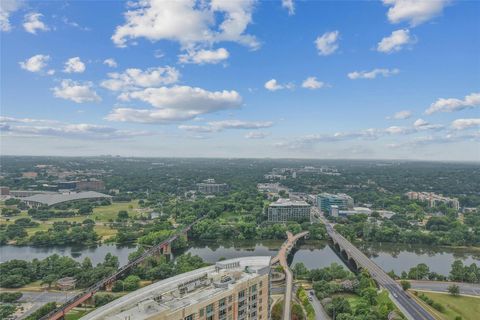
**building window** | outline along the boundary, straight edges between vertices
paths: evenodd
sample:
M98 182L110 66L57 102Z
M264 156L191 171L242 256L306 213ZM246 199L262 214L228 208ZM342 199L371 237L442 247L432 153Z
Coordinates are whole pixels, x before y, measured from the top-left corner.
M202 317L204 316L204 308L201 308L199 311L199 316Z
M251 285L250 290L253 294L254 293L257 291L257 285L256 284L252 286Z
M233 299L233 297L231 294L228 298L228 302L231 303Z
M226 304L226 298L222 298L224 299L219 300L219 307L224 307Z
M188 315L188 316L183 319L185 320L193 320L194 317L193 314L192 314Z
M213 304L211 304L207 306L206 309L207 316L209 316L212 312L213 314Z

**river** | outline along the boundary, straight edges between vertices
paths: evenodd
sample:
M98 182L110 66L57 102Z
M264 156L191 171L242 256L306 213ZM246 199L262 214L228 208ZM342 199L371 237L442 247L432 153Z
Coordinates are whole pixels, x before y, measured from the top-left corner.
M398 274L411 268L419 263L426 263L431 270L444 275L448 275L452 262L456 259L460 259L466 264L475 263L480 266L480 248L466 248L432 247L421 245L406 245L387 243L364 244L359 247L373 260L386 271L394 270ZM0 246L0 262L15 259L31 260L35 258L42 259L55 253L72 257L79 261L90 256L94 265L103 261L105 255L110 252L118 257L121 264L125 264L130 253L137 249L133 246L129 247L104 244L96 247L86 248L59 247L47 248L4 246ZM258 255L266 255L275 256L283 241L240 241L235 243L229 242L216 243L212 242L197 242L185 251L194 255L198 255L208 262L213 263L222 258L229 258ZM308 269L325 267L334 262L342 264L342 262L331 248L326 241L308 241L298 247L292 261L292 265L301 261Z

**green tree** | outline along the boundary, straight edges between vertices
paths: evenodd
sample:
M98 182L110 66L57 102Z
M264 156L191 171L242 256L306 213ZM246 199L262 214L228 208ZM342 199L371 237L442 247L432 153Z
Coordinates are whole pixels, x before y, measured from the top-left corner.
M404 290L406 291L407 290L411 288L411 285L410 281L405 280L401 280L400 282L403 289Z
M458 285L454 284L453 284L449 286L448 287L448 291L451 295L456 296L458 296L460 293L460 289Z

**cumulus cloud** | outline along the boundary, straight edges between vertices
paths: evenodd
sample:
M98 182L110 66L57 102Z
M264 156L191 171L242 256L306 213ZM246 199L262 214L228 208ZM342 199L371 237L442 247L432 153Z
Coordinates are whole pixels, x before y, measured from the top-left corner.
M107 65L108 67L115 68L118 66L116 61L112 58L108 58L103 61L103 64Z
M267 128L273 126L273 122L269 121L254 121L232 120L221 120L219 121L213 121L209 122L205 125L180 125L179 129L201 133L206 133L217 132L229 129L256 129Z
M400 51L405 45L413 43L414 41L410 36L410 31L407 29L401 29L399 30L393 31L391 35L382 39L377 46L377 51L385 53L390 53Z
M425 22L442 13L443 9L451 0L382 0L385 5L390 7L387 13L387 17L391 23L397 23L405 21L409 23L412 26L416 26Z
M40 19L44 16L40 13L32 12L25 15L24 20L23 26L26 31L32 34L36 34L38 30L39 31L48 31L49 29Z
M295 13L295 5L294 0L282 0L282 7L288 10L288 14L290 15L294 15Z
M0 31L2 31L7 32L11 30L10 17L10 15L16 11L22 6L22 2L18 0L4 0L0 1Z
M30 72L41 72L47 65L47 63L50 59L50 55L45 55L39 54L29 58L24 61L19 62L19 64L21 68Z
M224 48L220 48L216 50L207 50L203 49L199 50L188 50L187 53L179 55L179 62L182 63L205 64L216 64L225 60L229 58L229 52Z
M355 71L347 74L348 78L349 78L353 80L358 79L374 79L378 76L389 77L389 76L398 74L401 71L398 69L393 69L377 68L371 71Z
M319 89L325 87L326 85L324 82L318 81L316 77L308 77L303 81L302 86L303 88L315 90L315 89Z
M262 139L266 138L269 134L268 132L258 131L252 131L245 134L244 138L245 137L247 139Z
M73 101L77 103L94 102L99 102L102 100L93 89L93 84L90 82L84 82L82 83L74 81L70 79L65 79L61 81L60 86L55 87L52 89L55 97Z
M315 44L318 51L318 54L321 55L326 56L332 54L338 49L339 31L334 31L330 32L327 32L320 36L315 40Z
M294 84L293 83L279 84L276 79L272 79L268 81L264 84L264 86L265 88L270 91L275 91L285 89L292 89L294 88Z
M145 38L151 41L169 40L179 42L183 48L192 48L199 45L208 46L215 42L228 41L240 43L253 48L257 48L259 44L255 37L245 33L247 26L251 23L254 4L254 0L238 1L198 1L194 0L180 1L144 0L135 3L125 14L125 24L116 27L112 40L117 46L124 47L130 39Z
M480 118L471 118L469 119L457 119L453 121L451 125L452 127L453 128L457 130L462 130L472 128L480 127Z
M0 117L0 126L4 134L27 136L48 136L64 138L79 139L109 140L116 139L123 139L150 134L145 131L139 131L121 130L114 128L105 126L81 123L77 124L65 123L54 120L38 119L27 119L7 117Z
M397 112L393 115L392 116L388 116L387 119L401 120L410 118L412 116L412 112L408 110L403 110L398 112Z
M109 73L107 77L111 78L101 82L101 86L113 91L128 90L132 90L142 88L152 87L176 83L180 77L180 73L176 68L168 66L163 67L149 68L145 70L134 68L127 69L122 73Z
M425 114L430 115L434 113L441 112L452 112L479 107L480 105L480 93L471 93L462 99L452 98L444 99L446 98L440 98L431 105L425 112Z
M63 71L67 73L82 73L84 72L86 68L85 64L81 61L80 57L72 57L65 62L64 70Z
M147 89L130 92L125 92L121 95L121 99L125 101L138 100L149 104L155 108L151 109L115 108L107 117L108 120L113 121L151 123L164 123L174 121L190 120L200 115L223 110L235 109L241 106L242 99L239 93L233 90L229 91L225 90L221 91L208 91L198 87L180 86L174 86L172 87L146 88Z

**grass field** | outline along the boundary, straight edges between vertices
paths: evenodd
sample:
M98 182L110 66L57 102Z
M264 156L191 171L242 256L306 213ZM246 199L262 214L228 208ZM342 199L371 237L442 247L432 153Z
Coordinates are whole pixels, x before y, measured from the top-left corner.
M444 313L436 312L438 319L443 320L453 320L458 316L462 317L462 320L476 320L480 319L480 297L460 296L455 297L449 294L437 293L425 292L421 292L433 300L443 305L446 309Z
M74 308L66 314L65 319L68 320L75 320L79 319L85 315L93 310L93 308Z
M115 220L119 211L124 210L128 212L130 216L136 217L142 214L139 210L138 200L134 200L129 202L115 202L110 205L97 207L93 209L93 213L90 215L86 215L63 218L52 218L45 221L35 221L39 222L39 226L32 228L25 228L29 236L38 231L46 231L51 227L54 222L59 222L63 221L80 223L88 218L94 220L97 224L95 230L103 240L107 240L116 234L116 230L110 229L107 225L110 221ZM12 224L16 219L20 218L29 217L27 211L23 210L19 215L11 217L0 217L0 224Z

